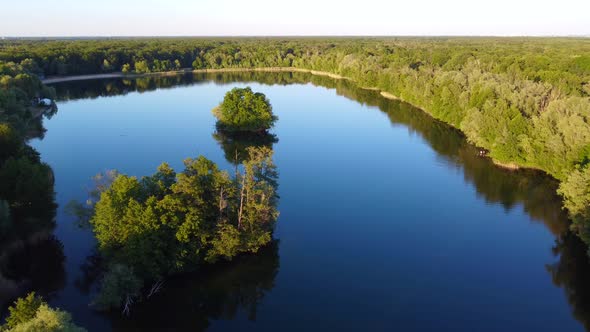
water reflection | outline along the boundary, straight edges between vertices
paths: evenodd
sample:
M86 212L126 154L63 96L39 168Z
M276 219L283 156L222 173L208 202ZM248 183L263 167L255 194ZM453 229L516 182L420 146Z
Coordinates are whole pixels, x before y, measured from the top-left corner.
M265 133L250 133L246 132L230 133L221 131L217 131L211 135L217 141L224 152L225 159L230 163L236 165L243 163L248 154L246 150L250 147L267 147L272 149L274 144L278 142L276 135L264 132Z
M156 294L146 301L134 307L129 318L114 312L110 317L115 331L171 330L176 331L203 331L208 327L211 320L228 319L233 319L239 314L246 314L249 320L256 321L257 307L274 286L274 281L279 269L278 240L261 249L256 255L244 255L236 258L230 262L225 262L202 268L198 274L186 275L167 280L162 291Z
M551 275L554 284L564 289L568 301L571 307L573 315L577 320L581 322L587 331L590 331L590 285L587 280L590 280L590 267L586 250L586 245L576 236L569 231L558 238L553 249L555 255L559 255L559 260L555 263L546 265L547 270Z
M386 114L393 125L403 125L413 134L420 135L437 153L439 158L450 165L463 170L466 181L473 183L479 195L491 203L501 203L507 210L521 203L526 212L536 220L542 222L556 235L566 232L568 228L567 217L561 207L561 201L556 193L557 181L541 172L529 170L508 170L497 167L489 159L478 157L477 148L467 142L464 136L457 130L434 119L425 113L406 103L382 98L377 91L357 88L353 82L303 73L277 72L268 73L262 72L225 73L166 76L150 76L132 80L120 79L93 80L77 82L65 82L55 86L59 100L64 100L118 95L136 91L140 92L213 82L220 84L235 82L253 82L270 85L305 84L311 82L313 85L336 90L337 94L365 105L376 107ZM232 163L236 162L235 151L241 152L248 146L271 146L279 140L274 135L243 137L231 137L217 132L212 135L223 149L227 160Z
M55 227L56 205L55 200L53 170L48 165L42 162L38 152L24 143L17 151L0 156L0 309L3 315L13 300L33 290L47 300L52 298L53 293L63 288L66 280L65 267L65 258L62 243L52 234ZM28 127L26 131L28 138L42 138L45 131L42 121L44 117L40 115L27 121ZM53 107L45 113L49 117L55 114L57 108Z
M4 247L0 256L0 299L4 308L13 299L33 290L43 296L46 300L50 300L54 292L63 288L66 280L65 267L65 259L62 243L50 233L40 232L31 235L25 239L11 242L8 246Z
M148 77L135 80L114 79L64 83L56 86L59 98L63 100L117 95L136 91L140 92L172 87L206 83L255 82L265 84L310 84L335 90L337 94L366 105L378 108L387 115L393 126L402 126L415 135L419 136L436 152L440 162L455 168L463 175L466 182L472 183L479 196L489 203L499 203L507 210L521 206L531 218L545 225L556 238L554 250L556 262L547 263L547 271L551 274L554 284L564 289L574 315L590 332L590 287L585 284L590 276L590 266L585 246L568 229L567 217L561 207L560 199L555 192L558 182L543 173L529 170L508 170L497 167L489 160L478 156L477 148L469 144L460 132L432 118L408 104L382 98L378 92L356 88L352 82L300 73L252 73L205 74L158 77ZM205 329L210 319L233 318L239 310L246 310L251 317L255 317L256 307L263 295L272 289L273 281L279 266L277 249L276 244L261 256L245 256L237 262L213 268L196 276L180 278L169 282L166 290L136 309L130 318L112 317L115 328L122 330L161 327L169 327L173 321L176 329ZM261 145L272 147L277 137L229 137L218 132L212 135L221 146L228 161L234 164L241 162L242 151L248 146ZM162 308L174 308L174 310L162 310Z

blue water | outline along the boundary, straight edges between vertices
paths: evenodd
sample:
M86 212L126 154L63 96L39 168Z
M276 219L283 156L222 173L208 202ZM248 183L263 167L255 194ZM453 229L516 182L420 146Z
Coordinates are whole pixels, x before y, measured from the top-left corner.
M474 331L583 331L583 326L574 316L563 287L555 285L546 265L559 263L560 255L552 250L558 238L567 232L567 223L553 194L555 182L536 172L507 172L476 156L476 151L459 133L429 118L418 109L379 97L376 93L341 88L340 83L275 85L247 82L222 83L206 80L197 84L183 84L176 87L104 97L58 102L59 112L44 124L47 129L44 139L31 142L55 173L58 208L56 235L63 242L66 259L67 286L53 295L50 303L72 313L75 321L91 331L124 330L143 325L139 318L123 318L97 313L87 307L96 289L84 293L76 284L82 273L80 267L95 246L91 231L76 227L73 216L66 214L65 205L72 200L85 200L92 185L91 176L109 169L136 176L149 175L164 160L180 171L183 159L201 154L230 170L234 167L226 160L218 142L213 137L215 120L210 111L230 88L248 86L267 95L279 120L273 132L280 140L273 146L279 172L280 216L275 237L279 240L277 273L272 274L272 286L257 301L254 321L242 306L233 314L206 316L209 331L279 330ZM158 326L145 322L143 329L183 330L175 319L166 320L167 313L185 311L180 300L176 309L174 302L151 312L162 317ZM363 96L363 104L350 97L356 93ZM187 311L185 320L191 323L191 311Z

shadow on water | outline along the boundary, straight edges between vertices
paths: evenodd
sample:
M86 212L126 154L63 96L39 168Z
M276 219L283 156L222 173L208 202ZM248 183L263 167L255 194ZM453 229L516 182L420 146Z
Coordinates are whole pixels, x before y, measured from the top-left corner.
M267 147L272 149L274 144L278 142L276 135L264 132L265 133L228 133L221 131L217 131L211 135L218 143L224 152L225 159L231 164L236 165L243 163L248 154L246 150L250 147Z
M115 313L110 316L114 331L137 331L170 329L174 330L199 331L204 330L208 327L211 320L229 320L234 318L238 315L245 315L250 321L255 321L258 306L262 301L265 295L271 291L274 286L274 281L279 269L278 242L273 242L255 255L246 255L236 258L232 261L213 265L204 268L197 274L180 276L166 281L164 290L156 294L143 304L135 307L128 318Z
M358 88L351 81L339 80L302 73L275 73L245 72L231 73L203 74L140 78L132 80L122 79L112 79L62 83L55 86L60 100L102 97L213 82L219 84L239 82L253 82L270 85L309 84L335 90L337 94L365 105L377 108L387 115L394 126L402 126L412 133L419 136L436 152L439 160L462 173L466 181L473 184L479 197L490 203L499 203L507 210L521 206L532 219L543 224L555 237L554 254L557 260L545 266L555 285L564 289L574 317L590 331L590 268L585 245L574 235L569 232L567 217L561 207L561 199L556 195L557 181L541 172L530 170L509 170L497 167L489 159L480 157L477 148L467 142L464 136L457 130L432 118L409 104L381 97L378 92ZM240 310L245 310L250 318L255 318L257 305L263 296L272 289L274 278L279 268L278 245L276 243L259 256L242 257L239 261L214 267L192 277L184 277L169 281L165 290L137 309L130 318L111 317L115 330L124 330L170 326L170 322L177 322L178 328L205 329L210 319L231 319ZM227 161L236 163L235 151L240 151L251 145L273 146L277 137L251 138L229 138L219 133L213 133L223 150Z
M228 262L220 262L213 265L205 265L197 272L184 274L167 278L161 291L157 292L148 299L134 305L128 317L116 311L103 314L111 323L113 331L177 330L182 331L205 331L211 320L230 320L239 315L244 316L251 321L255 321L258 307L265 295L273 289L274 281L279 269L278 240L275 240L255 254L246 254L239 256ZM82 278L76 280L76 287L86 295L94 289L102 272L100 256L96 253L89 256L82 266Z
M1 316L6 316L8 307L15 299L33 291L47 300L51 300L56 292L62 289L66 284L65 257L61 241L53 235L57 205L55 200L53 170L46 164L42 163L38 153L25 143L19 153L4 160L0 159L0 304ZM27 131L28 138L42 137L44 132L42 115L28 121L29 127ZM45 117L52 117L58 108L53 107Z

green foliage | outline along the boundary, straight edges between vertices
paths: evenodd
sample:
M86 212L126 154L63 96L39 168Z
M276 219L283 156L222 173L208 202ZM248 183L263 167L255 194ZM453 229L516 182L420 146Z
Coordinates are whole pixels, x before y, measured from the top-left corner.
M262 148L248 148L248 157L244 164L244 173L238 172L233 180L227 172L219 170L216 164L203 157L185 160L185 170L177 175L167 164L161 165L155 174L141 179L118 174L110 185L101 190L100 199L96 202L90 223L96 236L101 253L111 265L102 285L104 294L97 301L98 307L111 308L121 304L124 298L137 296L139 288L146 282L156 280L173 273L195 270L201 263L217 261L220 257L228 260L243 252L254 252L271 241L275 223L278 216L276 188L278 175L272 159L272 149Z
M53 174L50 168L45 164L41 163L38 153L25 143L26 139L42 135L44 130L42 124L42 113L47 110L33 106L37 97L54 98L55 92L52 88L44 87L36 76L42 72L35 60L27 58L18 63L0 61L0 199L2 207L0 233L0 239L6 243L10 240L23 236L33 231L41 230L53 225L53 214L55 210L53 187Z
M564 205L572 217L573 222L572 227L582 238L586 243L590 243L590 226L587 221L590 220L590 189L590 166L576 169L568 176L566 180L562 182L559 188L558 193L564 197Z
M6 160L7 158L16 154L21 146L22 140L17 134L13 128L6 123L0 123L0 162Z
M12 40L0 42L0 66L0 109L10 110L10 114L24 114L17 119L26 119L23 101L30 101L31 93L39 90L33 73L38 70L47 75L102 73L106 58L115 69L127 65L140 73L190 67L202 69L275 67L293 67L325 72L347 77L360 86L377 88L418 106L433 116L462 130L469 141L491 152L490 156L500 162L541 169L562 181L567 181L583 161L584 150L590 143L590 40L585 38L320 38L210 39L194 38L103 40L65 40L43 41ZM259 122L248 117L252 113L244 112L235 117L222 118L222 105L216 111L222 125L237 125L238 130L268 130L274 121ZM243 104L240 98L234 98L226 110L240 111ZM9 122L20 134L26 126L24 121Z
M278 118L274 115L269 101L263 93L255 93L248 87L245 88L235 88L227 92L221 104L213 110L213 114L218 118L217 127L221 130L231 132L265 132L272 127Z
M149 73L150 71L149 65L148 65L147 61L143 60L141 61L139 61L135 62L134 69L135 72L138 73Z
M37 296L34 292L30 292L26 297L17 299L14 304L15 305L9 307L9 315L6 319L6 325L10 328L14 328L18 325L29 321L34 318L40 306L46 304L41 297Z
M35 332L39 331L54 332L83 332L87 330L77 326L72 322L72 318L70 314L62 310L50 308L41 298L36 297L34 293L30 293L25 299L21 298L16 301L14 306L9 308L10 312L6 326L3 326L3 330L10 332Z
M9 158L0 169L0 196L10 201L12 207L20 209L29 208L33 206L40 208L45 207L49 208L53 206L51 199L53 196L53 177L51 169L48 165L36 162L26 157L21 157L17 159Z

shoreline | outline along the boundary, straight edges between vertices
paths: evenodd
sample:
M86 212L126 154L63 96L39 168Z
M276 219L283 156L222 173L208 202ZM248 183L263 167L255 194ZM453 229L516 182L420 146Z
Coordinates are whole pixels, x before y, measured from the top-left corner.
M434 119L440 121L429 112L421 107L413 104L395 95L376 87L361 87L351 78L327 72L294 67L261 67L259 68L228 68L206 69L183 69L175 71L157 72L138 74L134 73L130 74L125 74L121 72L98 74L79 75L69 76L59 76L49 77L40 81L44 84L48 84L73 81L89 80L111 78L128 78L132 79L137 78L155 76L173 76L183 74L214 73L253 72L293 72L308 73L312 75L327 77L338 80L347 80L355 83L361 89L374 91L379 93L382 98L407 103L424 112ZM533 167L521 165L513 162L502 162L490 157L493 164L500 168L511 171L522 170L531 170L543 172L560 182L562 182L554 176L541 169ZM458 130L463 133L460 129L443 121L442 122ZM465 135L465 138L469 143L469 139Z
M311 70L293 67L263 67L259 68L230 68L208 69L193 69L195 70L184 69L176 71L156 72L139 74L135 73L127 74L120 72L97 74L78 75L68 76L54 76L45 78L40 81L44 84L49 84L73 81L92 80L110 78L136 78L154 76L172 76L191 73L195 74L200 73L220 73L243 72L296 72L309 73L318 76L324 76L336 79L352 80L349 78L339 75L327 72ZM378 88L369 88L373 90L380 91Z

